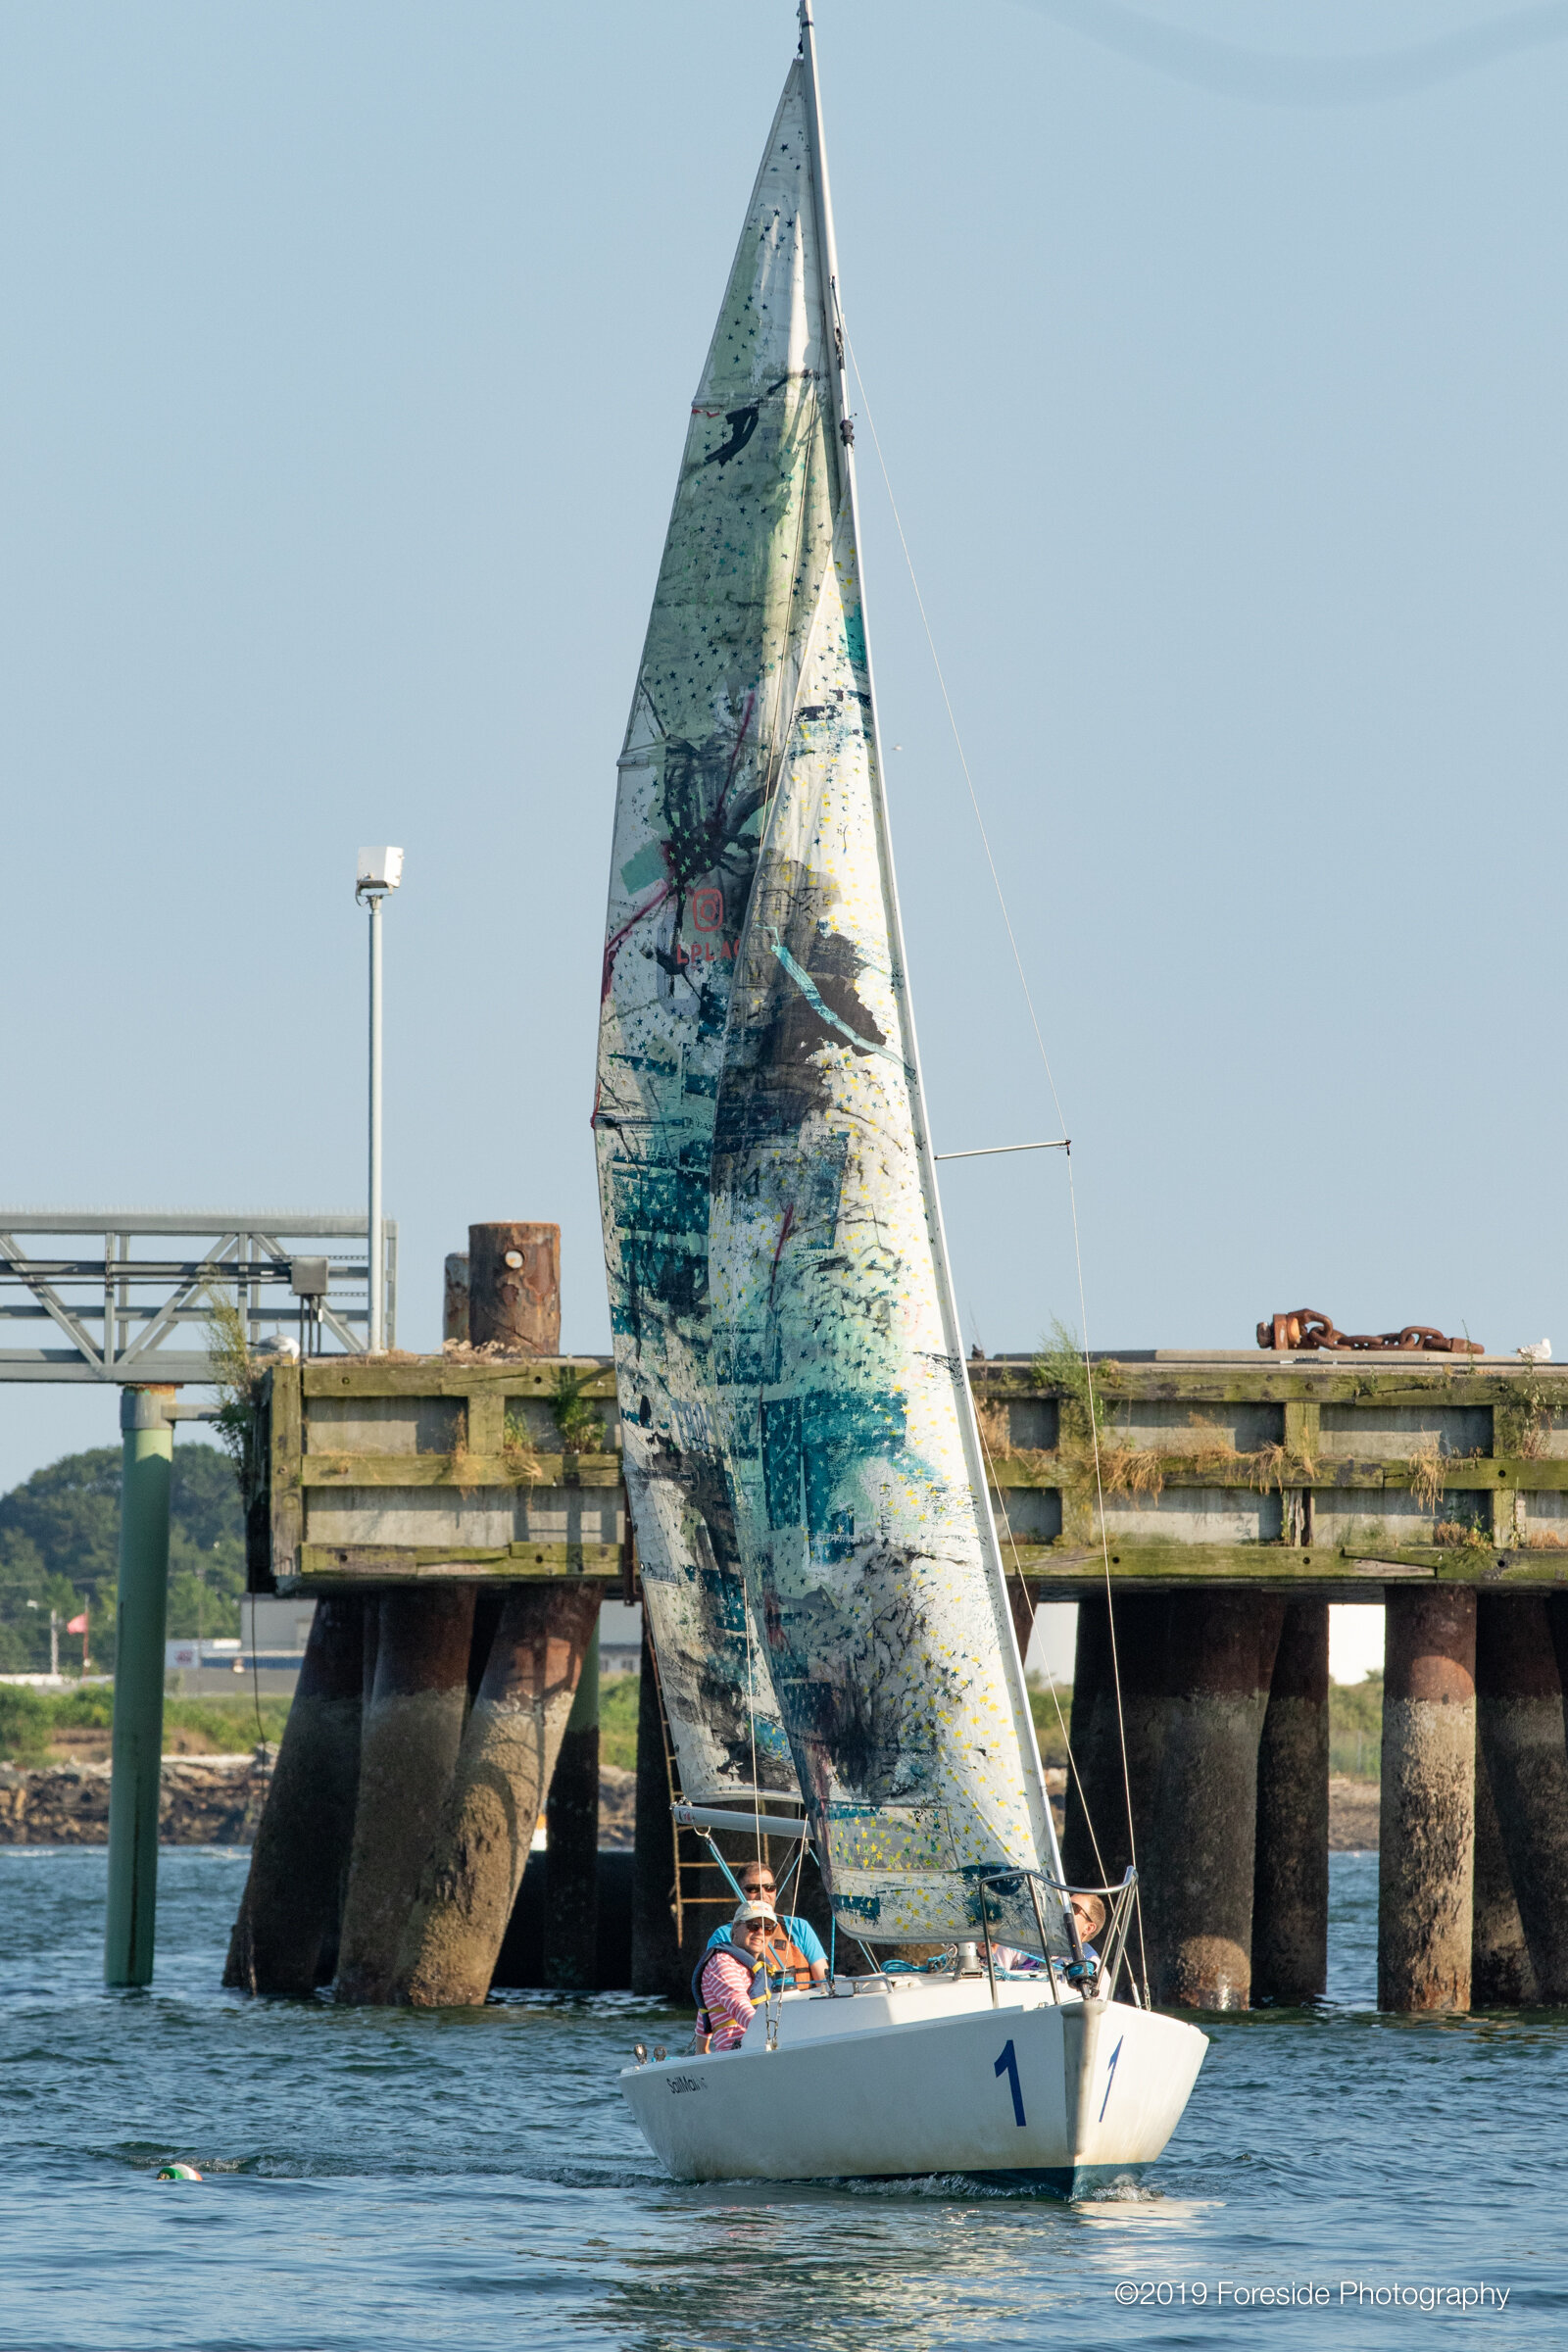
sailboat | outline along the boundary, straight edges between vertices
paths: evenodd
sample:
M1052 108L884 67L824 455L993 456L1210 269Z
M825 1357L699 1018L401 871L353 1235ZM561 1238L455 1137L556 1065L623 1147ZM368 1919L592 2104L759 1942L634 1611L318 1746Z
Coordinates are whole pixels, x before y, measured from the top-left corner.
M770 131L696 399L619 770L605 954L595 1128L626 1471L650 1629L689 1820L808 1844L829 1893L836 1947L859 1946L871 1970L768 1997L733 2053L636 2056L619 2084L651 2147L680 2179L982 2174L1073 2194L1134 2177L1162 2151L1195 2084L1206 2037L1151 2008L1127 1953L1136 1885L1110 1888L1098 1950L1083 1946L1071 1912L1030 1715L949 1275L894 879L860 577L852 415L809 0L802 0L800 41Z

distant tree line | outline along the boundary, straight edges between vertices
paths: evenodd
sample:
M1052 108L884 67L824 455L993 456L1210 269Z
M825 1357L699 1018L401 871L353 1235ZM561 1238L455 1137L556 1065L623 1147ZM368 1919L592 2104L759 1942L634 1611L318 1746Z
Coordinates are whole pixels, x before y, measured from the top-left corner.
M120 1509L121 1449L104 1446L69 1455L40 1470L0 1499L0 1671L44 1671L49 1666L49 1608L69 1620L88 1604L93 1664L98 1671L112 1671ZM169 1635L233 1637L240 1632L238 1603L245 1587L243 1520L232 1462L215 1446L175 1441L172 1483ZM61 1635L62 1666L80 1661L79 1638Z

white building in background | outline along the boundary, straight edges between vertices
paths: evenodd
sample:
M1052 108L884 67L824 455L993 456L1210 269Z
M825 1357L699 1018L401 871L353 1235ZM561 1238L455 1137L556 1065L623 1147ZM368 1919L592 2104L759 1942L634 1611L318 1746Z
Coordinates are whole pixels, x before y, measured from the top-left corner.
M247 1596L241 1600L241 1637L223 1639L184 1637L166 1642L166 1674L180 1677L175 1694L219 1696L250 1689L254 1682L263 1696L291 1695L296 1686L317 1604L310 1597ZM601 1676L607 1678L640 1671L642 1607L607 1597L600 1612Z
M600 1616L600 1668L602 1677L638 1673L640 1668L642 1634L642 1609L640 1604L629 1605L618 1599L607 1598L602 1605Z
M237 1638L178 1638L166 1642L166 1676L172 1677L173 1695L208 1696L253 1693L267 1697L291 1697L296 1687L316 1608L315 1599L247 1595L241 1599L241 1635Z

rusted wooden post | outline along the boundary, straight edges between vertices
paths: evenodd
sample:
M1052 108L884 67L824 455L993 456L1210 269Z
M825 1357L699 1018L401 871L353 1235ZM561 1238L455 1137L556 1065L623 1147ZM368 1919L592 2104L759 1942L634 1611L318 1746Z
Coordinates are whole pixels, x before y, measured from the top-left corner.
M1327 1602L1303 1601L1287 1604L1259 1741L1252 1936L1251 2000L1296 2005L1323 1994L1327 1978L1329 1796L1328 1623Z
M1387 1596L1379 1871L1379 2006L1396 2011L1461 2011L1470 2007L1474 1851L1476 1597L1474 1592L1450 1587L1437 1592L1390 1591Z
M222 1983L257 1993L309 1997L335 1974L341 1918L353 1840L360 1766L365 1602L360 1595L328 1594L318 1600L254 1845L245 1889L232 1936Z
M1168 2005L1221 2010L1247 2007L1250 2001L1258 1750L1267 1691L1283 1615L1283 1604L1264 1595L1204 1591L1177 1595L1170 1612L1170 1690L1149 1871L1155 1998Z
M595 1641L600 1592L589 1584L573 1582L512 1588L505 1598L441 1817L403 1937L398 1969L398 1995L417 2006L479 2005L486 1997L589 1652Z
M553 1356L560 1353L561 1293L559 1224L533 1222L493 1222L469 1227L468 1338L475 1348L494 1345L509 1351Z
M1544 1597L1482 1593L1476 1603L1476 1707L1479 1785L1484 1765L1540 2000L1554 2007L1568 2001L1568 1761L1563 1693Z
M475 1595L472 1584L384 1591L380 1597L374 1677L363 1723L360 1783L352 1856L340 1943L336 1997L347 2003L390 2002L398 1998L398 1963L402 1938L444 1808L464 1731Z
M595 1986L598 1912L599 1712L599 1587L587 1588L593 1616L579 1678L550 1785L546 1810L547 1862L544 1956L546 1983L561 1990L589 1991Z

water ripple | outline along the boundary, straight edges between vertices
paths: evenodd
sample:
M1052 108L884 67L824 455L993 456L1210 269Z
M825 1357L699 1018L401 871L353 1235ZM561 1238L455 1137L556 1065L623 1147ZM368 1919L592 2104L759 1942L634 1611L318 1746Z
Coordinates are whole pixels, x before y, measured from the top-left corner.
M678 2185L666 2180L634 2130L614 2083L633 2037L679 2031L674 2012L626 1994L573 2000L529 1992L439 2018L239 1998L218 1985L240 1874L231 1855L177 1848L162 1857L159 1980L149 1994L107 1994L100 1984L103 1852L0 1848L0 2345L24 2352L420 2352L457 2340L468 2352L817 2352L1126 2346L1200 2347L1262 2338L1263 2318L1214 2309L1217 2282L1490 2283L1510 2293L1493 2342L1559 2346L1568 2336L1554 2169L1568 2085L1568 2017L1545 2011L1437 2021L1384 2019L1374 2013L1376 1857L1335 1856L1331 1999L1312 2008L1207 2020L1214 2042L1190 2112L1166 2158L1142 2185L1073 2206L951 2176L898 2182ZM1266 2315L1269 2352L1425 2343L1433 2319L1352 2303ZM1171 2299L1151 2310L1116 2305L1118 2280L1158 2282ZM203 2185L157 2184L156 2168L175 2157L198 2165Z

